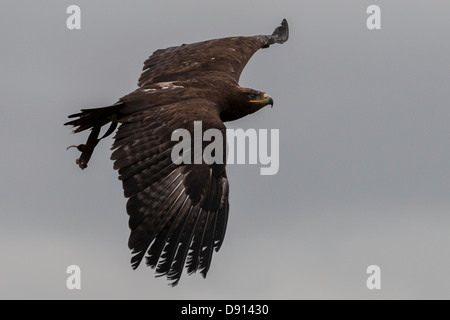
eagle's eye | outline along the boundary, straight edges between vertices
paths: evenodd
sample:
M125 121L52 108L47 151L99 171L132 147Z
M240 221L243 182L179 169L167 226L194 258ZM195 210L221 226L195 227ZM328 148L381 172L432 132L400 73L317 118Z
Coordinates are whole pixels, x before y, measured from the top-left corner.
M249 96L250 100L256 100L259 96L259 94L257 93L250 93Z

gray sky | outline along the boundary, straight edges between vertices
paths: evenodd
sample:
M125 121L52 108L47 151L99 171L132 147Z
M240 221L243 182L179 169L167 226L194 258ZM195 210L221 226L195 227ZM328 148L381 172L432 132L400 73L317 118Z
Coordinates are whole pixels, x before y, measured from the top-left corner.
M404 0L281 1L38 1L8 1L2 2L0 80L2 103L0 114L1 179L0 184L0 298L117 299L413 299L450 299L450 214L450 107L450 81L449 2ZM154 271L145 267L132 271L127 243L129 232L122 187L109 159L112 139L102 140L86 170L82 171L74 164L79 152L64 149L69 145L83 143L86 135L70 135L70 129L62 125L68 115L84 108L108 105L135 89L144 59L159 48L227 36L270 34L283 18L287 18L291 32L289 42L257 52L242 74L240 85L268 92L276 101L273 109L267 108L247 118L228 124L229 128L280 129L280 168L277 176L259 176L259 165L230 165L227 170L230 183L230 215L225 241L220 251L214 254L208 277L184 274L177 288L170 288L165 278L154 278ZM81 290L66 289L66 267L73 264L81 266ZM81 7L81 31L68 31L66 8L73 3ZM381 290L366 289L366 267L375 264L381 267ZM366 29L367 7L373 3L381 7L381 30Z

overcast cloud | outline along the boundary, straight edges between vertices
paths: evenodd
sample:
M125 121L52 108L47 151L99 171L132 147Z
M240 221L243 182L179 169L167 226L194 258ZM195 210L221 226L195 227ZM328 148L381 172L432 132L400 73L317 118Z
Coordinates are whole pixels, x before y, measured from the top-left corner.
M412 0L272 1L55 1L2 1L0 79L1 106L0 113L0 196L0 298L51 299L345 299L450 299L450 196L450 125L449 2ZM144 60L158 48L229 36L270 34L283 18L288 19L291 34L288 43L257 52L242 74L240 85L269 92L276 104L246 118L227 124L229 128L280 129L280 168L276 176L261 176L256 165L230 165L227 170L230 183L230 218L222 250L214 254L208 277L183 275L177 288L169 288L166 278L155 278L153 270L142 266L134 272L129 265L130 253L127 247L129 228L121 184L109 158L112 139L103 139L84 172L74 164L79 152L66 146L85 142L86 135L70 135L70 129L63 126L67 116L83 108L108 105L135 89ZM73 3L81 7L81 30L70 31L66 27L66 8ZM81 267L81 290L66 289L66 267L75 264ZM372 3L381 6L381 30L366 29L367 8ZM381 267L381 290L368 290L366 268L374 264Z

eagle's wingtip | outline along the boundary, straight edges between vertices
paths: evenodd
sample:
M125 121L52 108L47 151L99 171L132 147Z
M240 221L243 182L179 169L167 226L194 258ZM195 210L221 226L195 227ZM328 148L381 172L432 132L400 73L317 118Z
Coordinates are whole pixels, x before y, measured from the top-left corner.
M288 23L286 19L283 19L280 26L275 29L271 37L272 43L283 43L287 41L289 37L289 28Z

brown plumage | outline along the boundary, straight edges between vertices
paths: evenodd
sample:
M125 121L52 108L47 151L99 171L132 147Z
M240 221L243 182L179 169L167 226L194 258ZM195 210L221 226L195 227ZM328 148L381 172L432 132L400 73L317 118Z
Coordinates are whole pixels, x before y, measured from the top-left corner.
M120 125L114 139L112 159L122 181L125 195L128 199L126 208L129 215L129 225L131 232L128 244L134 255L131 260L132 267L136 269L146 254L146 264L156 269L157 275L164 275L176 285L186 264L188 274L199 270L205 277L209 269L213 250L219 250L224 238L229 209L228 198L229 187L225 169L225 162L208 164L203 160L201 164L175 164L171 157L171 150L178 141L171 141L172 131L183 128L193 134L195 121L202 121L203 132L210 128L219 129L226 139L226 128L222 122L235 120L252 113L273 102L267 94L251 89L239 87L238 83L241 72L252 55L261 48L266 48L275 43L282 43L288 40L288 23L284 20L272 35L225 38L157 50L145 61L143 71L138 83L139 88L122 98L112 106L84 110L68 117L75 119L65 124L75 126L74 133L92 129L87 142L75 147L82 152L77 162L82 169L86 168L93 151L99 141L113 132ZM110 127L103 137L98 138L101 127L110 123Z

